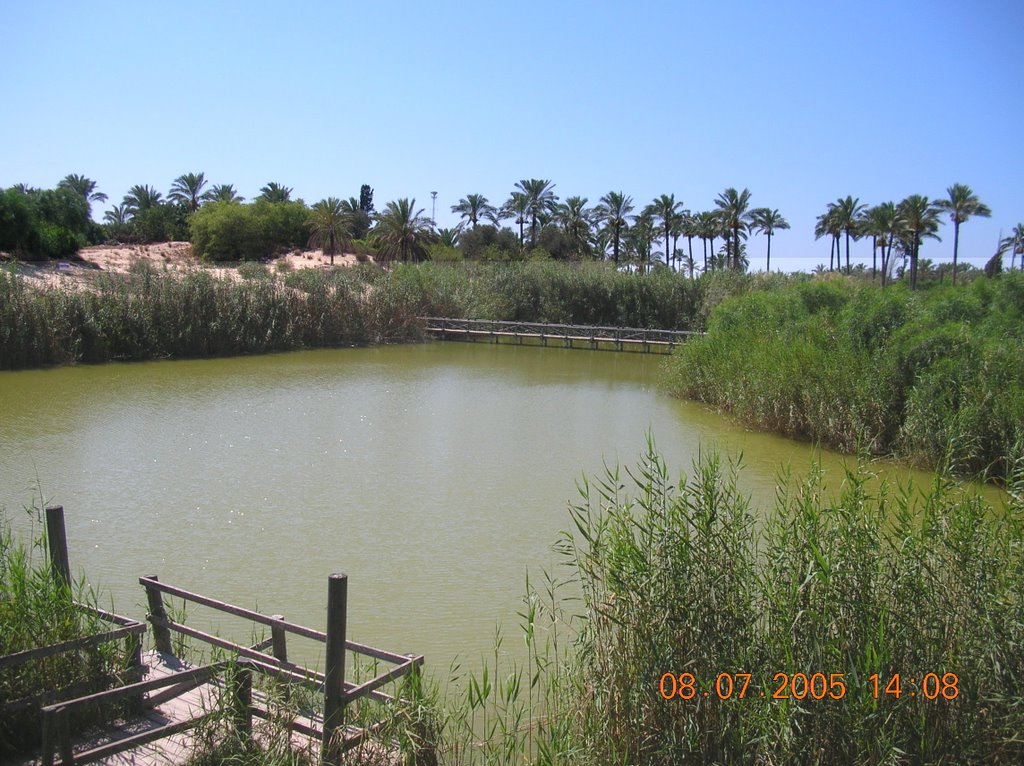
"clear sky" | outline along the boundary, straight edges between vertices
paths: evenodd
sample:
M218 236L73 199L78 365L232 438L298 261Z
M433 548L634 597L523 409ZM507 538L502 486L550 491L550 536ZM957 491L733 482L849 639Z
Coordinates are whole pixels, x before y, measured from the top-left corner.
M630 194L639 208L661 193L673 193L692 211L711 209L715 196L728 186L751 189L753 205L778 208L794 227L773 241L773 266L808 269L828 259L828 240L813 240L814 221L830 201L851 193L870 205L916 193L939 198L952 183L966 183L994 210L992 219L971 219L961 231L961 258L981 266L994 251L998 236L1024 220L1024 46L1024 2L1017 0L902 2L894 0L779 2L404 2L65 2L0 0L0 94L0 185L54 186L68 172L92 177L115 203L134 183L150 184L165 193L177 175L202 171L211 183L231 183L248 199L273 179L310 203L327 196L357 197L361 183L370 183L378 210L397 197L412 197L431 215L430 191L437 191L437 225L454 225L450 207L468 193L481 193L500 205L520 178L551 179L559 196L584 195L593 204L611 189ZM951 260L952 227L922 248L922 257ZM763 268L763 237L748 245L752 264ZM870 244L854 244L855 259L870 261Z

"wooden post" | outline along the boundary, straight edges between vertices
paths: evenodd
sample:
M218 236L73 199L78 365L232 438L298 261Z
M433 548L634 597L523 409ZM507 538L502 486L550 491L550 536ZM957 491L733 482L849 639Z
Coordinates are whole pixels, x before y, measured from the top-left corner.
M272 639L272 651L275 658L283 665L288 662L287 651L287 635L283 625L271 625ZM283 686L283 692L286 700L290 700L290 685L286 683ZM279 614L271 615L272 619L278 621L284 621L284 615Z
M70 587L71 581L69 558L63 506L49 506L45 508L47 537L53 573Z
M233 716L236 733L242 738L250 737L252 730L252 669L246 664L237 664L234 669L232 680L232 694Z
M61 758L61 766L73 766L74 762L74 758L70 735L70 729L69 716L67 708L63 707L58 709L57 713L58 719L58 748Z
M157 624L151 621L154 638L157 651L169 655L173 655L173 649L170 630L166 626ZM164 620L169 619L162 600L161 592L147 585L146 587L150 616ZM149 575L147 579L158 581L157 575Z
M272 651L275 658L279 660L282 664L287 662L287 649L286 632L283 626L279 625L271 625L272 639ZM271 615L271 619L284 622L284 615L279 614Z
M335 573L329 576L327 615L324 719L321 758L322 764L336 764L340 762L343 740L345 693L344 684L347 605L347 575Z

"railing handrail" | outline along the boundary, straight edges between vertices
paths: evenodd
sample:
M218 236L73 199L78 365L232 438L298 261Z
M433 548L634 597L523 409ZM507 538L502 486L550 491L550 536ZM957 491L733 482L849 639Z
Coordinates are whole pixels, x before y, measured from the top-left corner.
M288 632L323 643L326 643L326 633L318 630L286 621L273 616L234 605L147 577L142 575L138 581L144 588L149 588L224 612L244 619L248 619L272 628L276 627ZM404 664L410 657L352 641L346 639L345 646L347 650L396 664Z
M578 337L590 337L591 331L601 331L615 333L627 332L632 333L662 334L675 337L679 336L686 337L704 334L699 331L693 330L674 330L659 328L649 328L583 325L569 324L528 322L518 321L473 319L423 316L417 318L426 323L437 322L445 325L457 325L484 327L514 327L535 329L552 330L586 331L588 334ZM437 329L448 329L450 327L443 326ZM460 329L453 326L450 329Z

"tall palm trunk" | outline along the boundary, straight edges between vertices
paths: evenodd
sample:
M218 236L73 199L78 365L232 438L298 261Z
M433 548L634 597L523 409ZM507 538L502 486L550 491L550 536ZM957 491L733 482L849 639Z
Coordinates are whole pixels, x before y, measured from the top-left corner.
M960 225L959 221L954 218L954 241L953 260L952 281L954 285L956 284L957 274L958 250L959 229ZM1012 263L1013 257L1011 254L1011 271L1012 269Z
M770 261L771 239L771 234L770 231L767 235L767 249L766 268L766 272L770 273Z

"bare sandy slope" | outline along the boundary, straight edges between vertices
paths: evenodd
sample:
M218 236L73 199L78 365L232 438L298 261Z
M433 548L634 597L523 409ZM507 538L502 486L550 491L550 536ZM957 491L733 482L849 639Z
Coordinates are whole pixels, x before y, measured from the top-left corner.
M147 262L160 269L181 270L202 269L219 276L238 278L237 263L213 266L203 263L193 256L190 242L171 242L146 245L95 246L81 250L76 258L65 261L39 264L16 262L13 271L31 280L44 284L73 287L88 280L92 275L101 272L121 273L129 271L133 264ZM296 251L269 262L268 267L275 271L279 269L330 268L330 257L319 250ZM334 266L353 266L358 260L354 254L334 256ZM279 262L287 262L287 266L279 266ZM8 263L0 259L0 264Z

